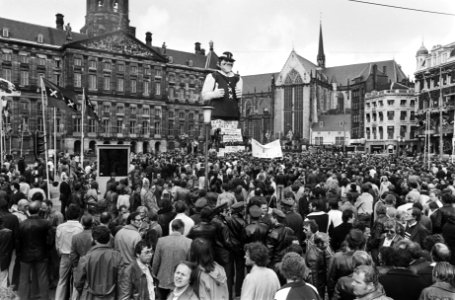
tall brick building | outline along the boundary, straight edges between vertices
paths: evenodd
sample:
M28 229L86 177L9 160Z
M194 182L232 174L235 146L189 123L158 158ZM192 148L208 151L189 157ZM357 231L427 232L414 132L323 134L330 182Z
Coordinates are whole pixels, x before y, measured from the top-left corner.
M130 26L128 11L129 0L103 1L87 0L86 23L78 34L72 30L69 24L65 25L63 15L57 13L55 29L0 17L0 77L12 81L23 94L19 97L9 98L10 116L7 124L8 132L7 149L17 152L22 148L25 154L32 152L32 132L43 130L42 105L40 93L40 75L65 88L74 90L79 101L79 111L84 86L101 119L101 125L86 115L83 119L80 113L73 114L58 110L54 120L52 110L48 108L48 114L45 119L49 133L56 126L58 132L56 147L58 151L78 152L81 144L81 123L84 118L84 150L93 150L97 143L114 144L131 143L133 152L167 151L177 144L202 137L204 133L200 126L202 118L202 103L200 93L205 76L216 68L217 57L211 41L207 54L199 42L195 43L195 51L191 53L167 48L165 44L158 46L152 45L152 34L147 32L144 43L135 37L135 28ZM50 148L55 148L51 140Z

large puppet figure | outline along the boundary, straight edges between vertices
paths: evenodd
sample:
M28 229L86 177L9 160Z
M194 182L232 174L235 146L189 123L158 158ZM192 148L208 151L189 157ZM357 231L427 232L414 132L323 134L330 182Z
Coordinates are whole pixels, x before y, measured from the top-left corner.
M214 107L212 114L212 119L233 120L239 120L240 118L239 101L242 96L243 81L239 75L232 72L234 60L231 52L224 52L222 56L219 57L218 62L218 67L221 69L206 76L201 95L203 100L208 101L210 105Z

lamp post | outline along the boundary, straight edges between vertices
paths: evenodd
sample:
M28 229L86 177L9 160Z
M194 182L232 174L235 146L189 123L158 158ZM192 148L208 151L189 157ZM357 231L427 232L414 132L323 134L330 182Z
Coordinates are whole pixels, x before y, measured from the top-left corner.
M211 106L204 106L203 109L203 119L205 126L205 173L205 177L204 184L207 191L208 191L209 184L208 175L208 147L209 129L210 127L212 110L215 109Z
M397 152L397 156L401 156L401 148L403 140L404 140L402 136L401 135L397 137L398 147Z

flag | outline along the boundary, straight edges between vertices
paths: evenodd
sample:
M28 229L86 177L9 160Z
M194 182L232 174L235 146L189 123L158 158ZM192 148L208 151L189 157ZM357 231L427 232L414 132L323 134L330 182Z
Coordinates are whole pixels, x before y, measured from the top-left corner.
M45 91L48 97L48 105L62 109L68 110L72 112L77 112L77 104L74 96L69 91L63 90L55 84L48 80L44 78L42 78L44 85Z
M260 144L259 142L253 139L252 140L252 153L253 157L262 158L272 158L283 157L281 146L279 140L276 140L272 142L265 145Z
M96 120L99 123L101 123L101 121L97 113L93 104L87 94L84 92L83 98L84 96L86 110L89 116Z
M21 94L21 92L16 90L15 85L6 79L0 78L0 93L1 95L12 96L20 96Z

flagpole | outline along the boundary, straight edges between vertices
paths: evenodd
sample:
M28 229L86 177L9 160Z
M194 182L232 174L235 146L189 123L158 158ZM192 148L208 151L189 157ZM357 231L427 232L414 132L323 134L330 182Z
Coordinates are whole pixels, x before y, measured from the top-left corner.
M53 109L54 119L53 117L54 132L54 136L53 134L54 139L53 143L54 151L54 181L56 181L57 167L57 121L56 123L57 118L57 114L56 113L57 109L55 106Z
M85 88L83 88L82 102L81 109L81 157L81 168L84 170L82 171L86 170L84 168L83 162L84 164L84 119L85 101Z
M47 97L46 90L44 84L43 78L41 76L41 82L40 80L41 86L42 106L43 127L44 138L45 158L45 168L46 172L47 188L47 199L50 199L49 187L49 172L47 163L48 157L48 148L47 139L45 111L45 107L47 104Z
M24 119L22 122L21 131L21 142L20 155L22 158L23 154L23 140L25 128L25 124L24 121L25 123Z
M3 168L4 158L4 154L3 147L4 149L3 140L3 97L4 99L6 95L5 93L1 93L0 96L0 154L1 158L0 160L1 164L0 168Z

